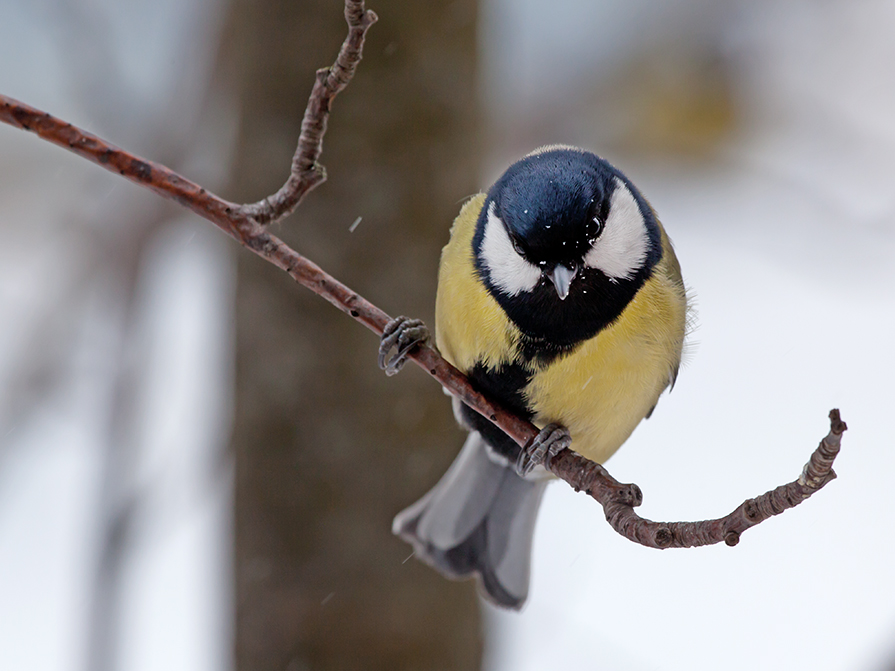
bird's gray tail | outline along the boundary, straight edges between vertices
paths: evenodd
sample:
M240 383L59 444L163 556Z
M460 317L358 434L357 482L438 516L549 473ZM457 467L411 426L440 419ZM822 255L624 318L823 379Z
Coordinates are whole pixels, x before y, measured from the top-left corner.
M455 461L436 486L418 501L397 515L393 524L393 532L412 545L417 558L431 565L448 578L459 579L476 576L483 594L499 606L520 609L528 595L532 542L536 518L547 479L545 475L520 477L512 465L491 450L478 432L472 432Z

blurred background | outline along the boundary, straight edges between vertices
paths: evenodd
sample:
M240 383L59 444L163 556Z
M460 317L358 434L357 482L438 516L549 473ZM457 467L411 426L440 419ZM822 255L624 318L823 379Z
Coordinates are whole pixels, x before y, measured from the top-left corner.
M377 338L199 219L22 131L0 126L0 669L37 671L395 669L811 669L875 671L895 670L895 545L886 528L895 503L891 379L895 370L895 41L895 1L653 0L460 0L444 3L380 0L369 4L378 13L357 78L336 102L322 156L330 177L275 233L385 310L433 321L436 262L463 199L487 187L509 162L540 145L559 141L589 147L623 169L650 199L673 239L699 314L678 384L608 466L616 477L644 488L643 514L657 520L699 519L726 514L743 500L795 478L827 427L826 411L839 406L849 424L835 482L804 505L747 533L739 546L660 552L635 545L612 533L595 503L560 483L548 489L537 532L530 603L521 614L499 612L479 601L471 583L450 583L409 557L411 549L390 535L391 517L434 484L463 442L440 388L413 366L389 380L375 366ZM162 0L151 4L109 0L0 0L0 90L171 167L233 201L256 201L284 182L315 69L331 63L346 32L340 0Z

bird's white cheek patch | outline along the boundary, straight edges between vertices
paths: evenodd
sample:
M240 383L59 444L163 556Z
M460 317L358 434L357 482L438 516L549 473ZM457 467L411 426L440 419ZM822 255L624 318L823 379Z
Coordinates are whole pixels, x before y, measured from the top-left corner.
M609 215L602 233L596 240L584 259L586 265L601 271L612 280L630 279L641 268L647 255L649 243L646 225L639 207L633 195L621 180L616 179L616 188L611 197Z
M480 257L489 272L491 281L498 289L512 296L531 291L535 288L541 277L540 269L523 258L517 253L501 220L497 216L493 202L489 207Z

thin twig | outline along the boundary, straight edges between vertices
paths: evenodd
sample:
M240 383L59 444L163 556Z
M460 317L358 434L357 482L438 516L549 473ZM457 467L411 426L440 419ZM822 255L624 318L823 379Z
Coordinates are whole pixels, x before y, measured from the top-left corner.
M332 101L350 82L361 59L366 31L379 19L373 11L364 9L364 2L348 0L345 4L345 17L350 29L333 66L318 70L302 123L298 145L292 163L291 173L285 184L274 194L254 203L239 206L240 213L262 224L274 222L293 212L307 193L326 180L326 171L318 161L322 151L322 143L327 127Z
M577 490L583 490L602 504L608 522L620 534L643 545L659 549L690 547L714 544L724 541L729 546L736 545L742 533L749 528L802 502L836 477L832 464L840 448L841 436L848 426L841 420L838 408L829 412L830 430L813 453L798 479L753 499L749 499L724 518L694 522L659 523L640 517L632 509L643 501L638 485L621 485L602 466L588 462L583 466L572 461L573 457L583 458L567 449L554 457L550 465L551 471L573 474L577 471L579 478L563 478Z
M332 98L347 86L362 55L363 39L377 16L364 8L363 1L347 0L345 12L350 30L333 67L319 71L302 125L302 131L289 180L277 193L254 204L238 205L222 199L162 165L135 156L42 111L0 94L0 121L34 133L47 140L178 203L218 226L247 248L288 273L295 281L310 289L380 336L391 317L265 230L265 224L291 213L306 193L326 178L318 162ZM601 504L612 527L628 539L655 548L699 546L724 541L733 546L746 529L801 502L836 476L831 469L845 426L836 410L831 412L831 431L812 456L801 479L746 502L725 518L689 523L656 523L640 517L632 510L643 501L638 485L621 485L602 467L567 449L545 464L551 472L577 489L586 491ZM467 378L430 346L420 346L408 356L463 402L493 422L522 446L538 433L537 428L475 390Z
M132 154L51 115L0 94L0 121L34 133L47 140L180 204L213 223L244 246L288 273L294 280L313 291L375 332L380 335L391 317L298 253L241 210L241 206L224 200L164 166ZM516 440L524 442L537 433L535 428L472 389L464 375L443 359L435 349L426 346L411 354L411 358L453 393L496 423Z

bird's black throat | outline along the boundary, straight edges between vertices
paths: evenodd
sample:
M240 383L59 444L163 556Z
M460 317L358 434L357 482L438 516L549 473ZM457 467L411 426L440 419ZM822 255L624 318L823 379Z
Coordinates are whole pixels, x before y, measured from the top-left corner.
M651 269L645 268L629 279L612 281L599 270L584 268L573 281L569 295L564 300L560 300L552 283L544 277L532 292L511 296L490 285L488 289L522 334L521 348L524 359L551 359L574 350L577 345L593 337L617 319L651 274Z

